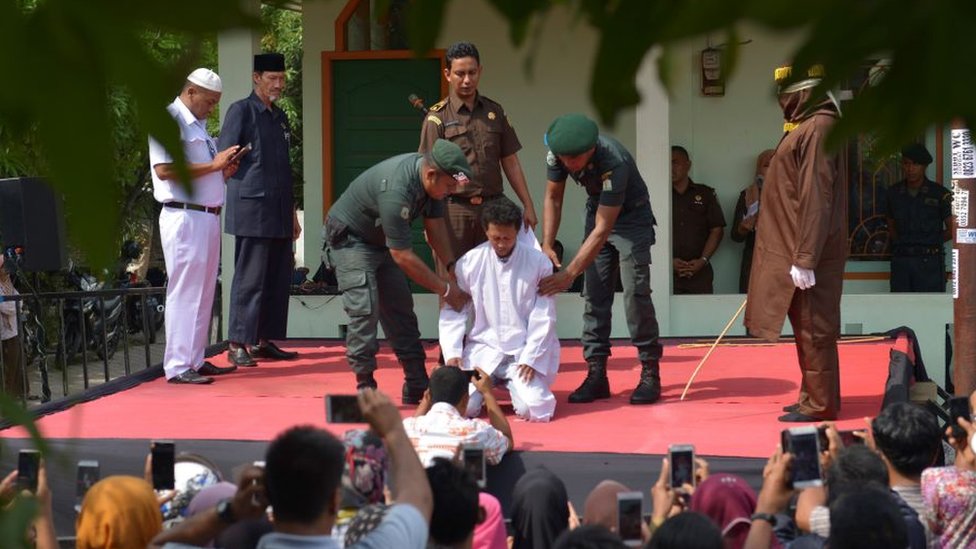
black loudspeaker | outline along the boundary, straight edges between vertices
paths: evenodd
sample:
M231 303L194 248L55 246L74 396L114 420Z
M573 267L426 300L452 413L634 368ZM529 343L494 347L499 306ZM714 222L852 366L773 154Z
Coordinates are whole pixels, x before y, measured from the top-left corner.
M46 181L38 178L10 178L0 180L0 238L5 246L22 246L24 251L21 268L26 271L57 271L66 268L67 260L64 221L60 196L55 193Z

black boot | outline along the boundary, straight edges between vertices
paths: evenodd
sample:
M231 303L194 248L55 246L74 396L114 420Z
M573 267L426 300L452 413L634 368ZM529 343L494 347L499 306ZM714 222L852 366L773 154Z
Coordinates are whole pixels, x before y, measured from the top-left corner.
M630 398L630 404L653 404L659 400L661 392L661 387L659 369L659 364L656 360L652 362L643 362L639 382Z
M406 405L416 405L420 403L426 390L428 389L429 380L426 368L423 362L419 362L411 364L401 362L405 380L402 389L402 403Z
M591 402L597 399L606 399L610 397L609 383L606 372L606 366L605 362L597 361L592 361L588 363L588 372L586 377L582 384L569 396L568 401L571 403L586 403Z
M377 383L374 377L372 372L366 373L356 373L357 387L357 391L362 390L367 388L372 389L377 389Z

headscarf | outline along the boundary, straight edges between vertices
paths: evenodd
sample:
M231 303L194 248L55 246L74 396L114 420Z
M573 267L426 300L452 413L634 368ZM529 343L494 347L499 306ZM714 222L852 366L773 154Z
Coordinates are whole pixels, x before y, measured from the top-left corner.
M162 518L155 494L152 488L145 480L130 476L110 476L98 482L91 487L84 498L76 523L77 549L129 549L137 547L146 547L153 538L161 531Z
M739 476L728 474L718 474L710 476L696 488L690 504L690 509L708 516L721 530L726 548L737 549L744 545L750 526L750 517L755 509L757 499L754 490Z
M485 492L479 492L479 504L484 513L484 518L475 528L472 549L508 549L504 519L501 506L497 498Z
M514 549L550 548L559 534L568 528L568 497L564 483L553 473L543 468L538 468L525 473L517 482L513 491L512 523L514 531Z
M388 455L381 439L371 432L359 429L353 429L345 432L343 436L343 443L345 447L345 456L342 480L342 499L340 507L345 509L352 508L358 509L367 505L385 502L384 490L388 465Z
M221 500L233 497L237 490L237 486L230 482L223 481L203 488L193 497L187 508L186 513L188 517L192 516L202 511L215 507Z

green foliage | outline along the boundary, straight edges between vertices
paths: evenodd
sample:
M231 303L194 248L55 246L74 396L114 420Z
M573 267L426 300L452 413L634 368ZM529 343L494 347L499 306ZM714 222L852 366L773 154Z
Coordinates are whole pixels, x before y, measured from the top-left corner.
M38 512L37 501L32 498L16 497L12 503L0 500L0 546L7 548L15 548L28 547L24 542L26 531ZM13 424L20 425L27 429L34 447L40 451L43 456L48 455L49 447L37 428L30 414L21 406L19 402L0 391L0 418ZM5 470L0 476L7 475Z
M304 184L303 169L304 163L302 89L302 60L303 56L302 19L301 13L269 6L262 6L262 22L266 31L261 42L263 51L272 51L284 54L286 66L286 87L282 97L276 103L286 114L292 129L292 139L289 151L294 184L293 188L295 197L301 207L303 203L303 188Z
M734 70L737 53L736 25L749 22L772 30L802 33L806 38L795 52L784 52L783 64L793 60L797 75L816 62L825 66L827 73L821 91L837 87L852 78L868 59L887 58L892 63L885 77L845 106L845 114L831 137L831 144L839 144L860 133L876 131L881 149L892 151L937 124L945 124L958 117L971 126L976 122L976 103L969 97L976 85L976 73L973 69L976 45L966 38L976 26L976 3L958 0L943 2L903 1L898 2L829 0L799 4L774 0L488 0L508 22L510 39L519 46L527 39L534 22L543 21L553 9L568 9L599 35L599 41L590 82L590 98L603 123L612 125L623 110L640 103L635 76L648 53L660 46L664 56L657 62L659 77L666 87L670 83L668 45L712 32L726 35L728 70ZM411 6L410 42L415 52L426 52L437 43L448 0L415 0Z
M0 540L5 548L14 549L26 549L32 546L27 544L25 534L38 511L38 504L35 499L24 497L16 497L13 502L0 513Z
M199 60L202 42L218 30L253 25L258 21L244 12L236 0L168 0L164 2L116 2L109 0L48 0L42 3L0 0L0 73L12 79L0 89L0 147L13 153L2 164L6 174L46 176L64 196L73 240L86 251L91 263L108 266L117 254L118 210L104 207L121 199L115 171L136 168L123 166L116 156L113 117L131 113L124 123L133 128L133 147L145 148L145 141L136 138L150 132L177 155L178 168L185 171L176 126L161 106L169 102L185 76ZM177 59L166 61L155 55L143 37L150 28L177 35L189 45ZM113 93L129 94L134 104L152 108L128 108L122 95L113 97ZM139 158L123 152L123 157L136 163ZM27 139L28 145L10 146Z

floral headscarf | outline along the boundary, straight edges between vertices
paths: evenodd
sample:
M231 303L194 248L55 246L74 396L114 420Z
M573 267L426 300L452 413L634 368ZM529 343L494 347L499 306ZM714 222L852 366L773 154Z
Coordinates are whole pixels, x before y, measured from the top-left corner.
M388 465L388 455L381 439L370 431L354 429L344 432L343 439L345 450L345 459L342 480L342 508L360 508L370 504L385 502L384 490Z

